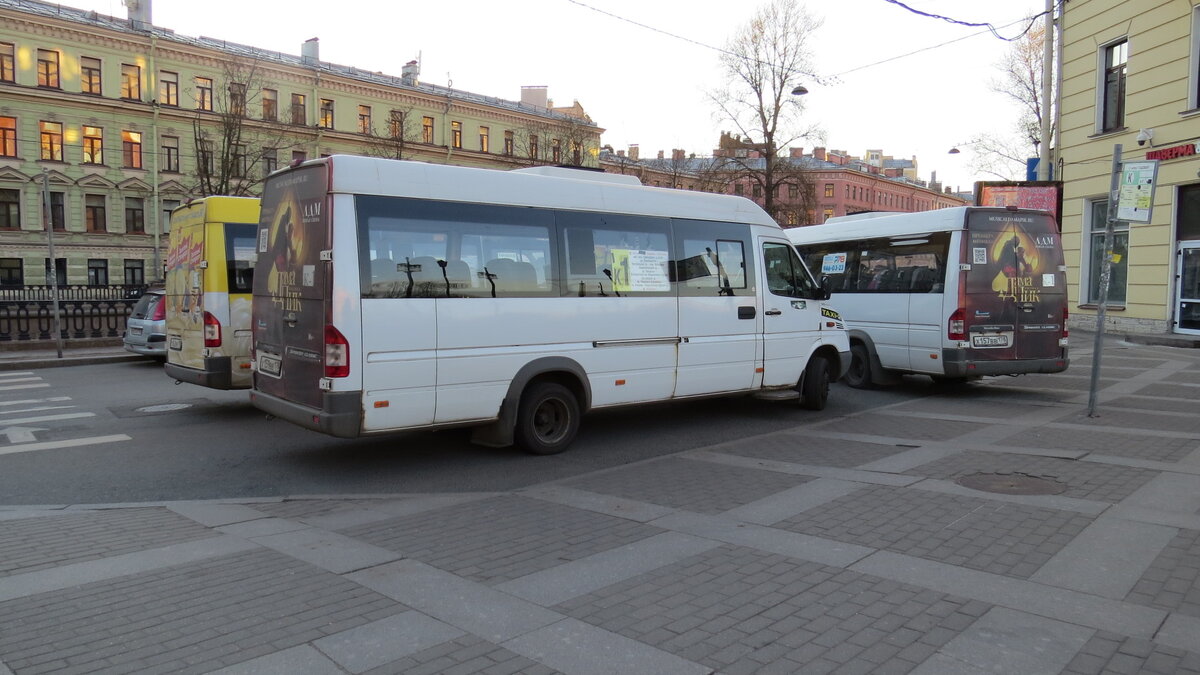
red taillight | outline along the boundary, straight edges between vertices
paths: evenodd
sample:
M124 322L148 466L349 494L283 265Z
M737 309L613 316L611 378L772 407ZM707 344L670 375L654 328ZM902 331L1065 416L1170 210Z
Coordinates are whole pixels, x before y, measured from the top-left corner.
M1062 309L1062 338L1069 338L1068 323L1068 309L1065 304Z
M966 341L965 320L966 313L964 308L957 308L950 316L948 323L948 339L954 341Z
M204 345L206 348L213 347L220 347L222 343L222 332L220 322L210 313L206 311L203 315L203 329Z
M332 325L326 325L324 330L325 362L324 372L326 377L333 378L339 378L348 377L350 373L349 356L349 344L345 337Z
M164 320L165 318L166 302L165 297L161 297L156 304L150 319L155 321Z

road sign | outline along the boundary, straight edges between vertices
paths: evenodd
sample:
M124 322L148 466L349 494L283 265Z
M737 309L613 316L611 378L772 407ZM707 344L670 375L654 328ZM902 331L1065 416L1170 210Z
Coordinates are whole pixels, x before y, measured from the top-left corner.
M1121 184L1119 190L1117 220L1141 223L1149 223L1151 219L1152 207L1158 162L1153 160L1122 163Z

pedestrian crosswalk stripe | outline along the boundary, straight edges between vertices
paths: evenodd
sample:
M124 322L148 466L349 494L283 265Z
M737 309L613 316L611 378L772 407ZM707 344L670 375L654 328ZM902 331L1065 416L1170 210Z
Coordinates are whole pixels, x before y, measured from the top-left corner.
M34 423L88 417L94 417L96 413L88 412L82 412L80 413L72 413L52 415L39 416L24 418L5 419L2 423L10 425Z
M67 401L73 400L67 396L58 396L56 397L49 397L41 399L29 399L13 401L0 402L0 407L6 406L21 405Z
M122 434L115 435L90 437L57 441L18 444L0 448L0 455L54 449L65 448L132 440L129 436Z
M43 388L49 387L50 383L42 383L38 384L29 384L6 386L0 386L0 391L18 390L22 389Z

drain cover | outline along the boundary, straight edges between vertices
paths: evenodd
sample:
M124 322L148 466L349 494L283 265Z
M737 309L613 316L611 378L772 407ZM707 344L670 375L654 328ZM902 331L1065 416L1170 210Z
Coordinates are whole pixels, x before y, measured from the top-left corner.
M968 488L981 491L1000 494L1019 495L1047 495L1060 494L1066 490L1067 484L1055 480L1018 473L979 473L956 478L955 483Z

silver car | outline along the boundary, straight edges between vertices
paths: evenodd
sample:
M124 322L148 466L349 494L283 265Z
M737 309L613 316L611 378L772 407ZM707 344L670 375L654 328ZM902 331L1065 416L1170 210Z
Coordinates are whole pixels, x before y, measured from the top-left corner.
M141 296L129 316L123 341L125 349L132 352L165 360L166 356L166 319L165 314L166 306L164 290L151 290Z

